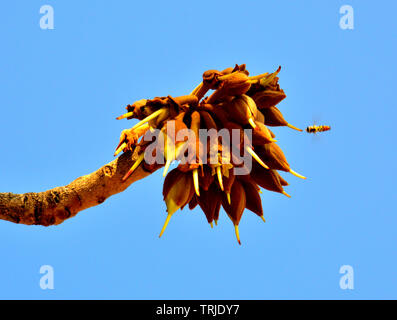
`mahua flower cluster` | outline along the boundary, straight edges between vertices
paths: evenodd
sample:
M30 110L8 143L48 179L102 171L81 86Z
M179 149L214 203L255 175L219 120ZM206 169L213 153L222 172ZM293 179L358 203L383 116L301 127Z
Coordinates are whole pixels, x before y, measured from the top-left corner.
M278 84L280 68L274 73L250 76L244 64L221 71L211 70L204 72L202 82L188 95L177 97L157 97L150 100L144 99L127 106L127 113L116 119L136 119L140 120L135 126L122 132L115 154L130 151L134 152L137 160L124 177L124 181L140 166L151 173L164 165L164 179L163 194L167 209L167 217L160 234L162 235L174 213L188 205L191 210L198 205L203 211L208 222L211 226L218 221L221 206L234 225L237 240L241 245L238 226L245 209L252 211L264 221L261 197L261 188L289 196L283 189L289 184L277 171L285 171L301 178L306 178L291 169L282 150L276 143L275 135L268 127L285 126L302 131L287 122L276 105L287 96ZM215 135L215 139L200 133L204 130L214 133L228 133ZM179 161L179 165L168 173L170 165L174 160ZM211 94L206 96L211 89Z

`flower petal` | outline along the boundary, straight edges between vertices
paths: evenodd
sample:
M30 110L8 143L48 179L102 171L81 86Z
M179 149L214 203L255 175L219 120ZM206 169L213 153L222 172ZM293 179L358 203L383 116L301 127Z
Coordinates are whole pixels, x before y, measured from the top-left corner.
M246 206L246 197L244 189L242 185L239 180L235 180L232 187L231 192L231 198L232 200L230 206L227 200L227 198L225 194L222 195L222 205L229 217L232 221L234 225L238 225L243 213Z

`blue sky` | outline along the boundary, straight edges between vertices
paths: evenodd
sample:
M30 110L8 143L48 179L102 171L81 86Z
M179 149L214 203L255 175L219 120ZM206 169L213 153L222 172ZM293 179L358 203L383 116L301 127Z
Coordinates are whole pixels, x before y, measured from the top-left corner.
M389 1L215 1L8 1L2 3L0 67L0 97L2 114L0 118L0 192L19 193L44 190L65 184L110 162L121 131L133 123L113 120L133 101L158 96L187 94L198 84L203 71L245 63L252 74L272 72L281 64L280 83L288 96L279 106L288 121L300 128L312 124L314 118L333 129L316 138L283 127L274 130L292 168L308 177L306 182L290 175L283 175L291 183L287 190L292 198L268 192L262 194L266 225L248 210L240 223L241 246L237 245L232 224L223 212L217 228L211 229L199 209L175 214L163 237L157 238L166 215L161 193L163 178L159 172L133 185L125 191L55 227L26 226L0 221L0 299L369 299L397 299L397 243L394 183L396 158L394 120L397 114L395 101L396 47L396 3ZM39 29L40 7L46 3L54 7L54 30ZM354 30L341 30L339 8L347 3L354 8ZM39 285L41 265L51 265L54 269L54 290L42 290ZM354 290L341 290L339 268L350 264L354 270Z

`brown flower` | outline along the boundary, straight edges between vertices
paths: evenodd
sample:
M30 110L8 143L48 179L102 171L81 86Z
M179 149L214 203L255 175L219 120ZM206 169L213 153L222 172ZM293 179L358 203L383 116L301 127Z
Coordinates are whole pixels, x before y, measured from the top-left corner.
M287 96L278 84L280 68L275 73L250 76L244 64L222 70L224 71L210 70L204 72L201 83L188 95L177 97L157 97L150 100L144 99L127 106L127 113L117 118L137 119L142 120L131 128L122 132L116 153L132 151L136 161L132 167L124 176L125 181L140 166L152 173L164 164L148 163L144 156L149 147L157 147L152 149L152 156L158 156L166 160L164 173L165 177L163 194L167 209L167 218L159 236L162 235L172 215L178 210L188 205L189 209L193 209L198 205L204 213L209 224L218 223L221 205L234 225L237 239L240 244L239 225L245 209L252 211L265 222L260 194L260 187L289 196L283 189L289 184L276 170L285 171L303 179L304 177L292 170L281 148L276 144L275 135L267 126L286 126L301 131L287 122L276 105ZM215 141L206 136L199 135L202 128L218 133L225 128L229 135L226 144L222 137L216 137ZM244 163L239 162L243 154L248 154L252 161L252 170ZM179 164L177 168L167 172L172 160L188 160ZM193 139L177 135L187 128L195 135ZM151 140L146 137L151 134L153 129L159 129L160 133ZM236 129L238 142L231 138ZM209 97L204 97L209 90L215 90ZM252 130L249 135L245 130ZM165 143L161 144L161 137Z
M227 214L234 224L237 240L241 245L238 226L244 211L246 207L246 194L243 186L237 178L233 184L231 190L231 196L232 200L230 204L229 203L226 196L222 196L222 204Z
M244 95L239 95L234 98L230 103L226 103L223 107L229 119L234 122L243 125L249 124L255 129L256 125L255 123L255 119L257 116L258 111L255 103L253 99L248 96Z
M172 215L179 209L187 204L193 198L194 192L192 177L190 174L174 169L167 175L165 181L164 180L163 193L164 198L167 208L167 216L166 221L163 227L159 236L161 237L167 226Z

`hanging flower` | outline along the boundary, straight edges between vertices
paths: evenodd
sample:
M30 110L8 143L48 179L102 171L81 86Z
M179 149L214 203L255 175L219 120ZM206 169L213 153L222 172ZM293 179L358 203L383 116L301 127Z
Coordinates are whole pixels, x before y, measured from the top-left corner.
M217 224L222 206L234 226L237 239L240 244L239 223L246 209L250 210L264 221L260 187L290 197L283 189L289 184L277 171L282 171L290 173L300 178L306 178L291 169L282 150L276 143L275 135L267 126L286 126L296 130L302 131L286 121L276 105L287 96L278 84L280 68L275 72L250 77L245 65L236 66L222 71L210 70L204 72L202 82L188 95L177 97L157 97L151 100L143 99L127 106L127 113L116 119L136 119L141 120L135 126L122 132L115 154L130 151L134 152L136 160L132 167L122 179L126 180L140 165L146 170L152 172L163 166L165 178L163 189L163 194L167 209L167 217L160 234L162 235L175 212L187 206L192 210L198 205L204 213L207 222L213 227L213 223ZM175 160L180 162L178 167L168 172L169 165ZM209 97L204 97L209 90L215 90ZM149 157L156 157L157 161L149 161ZM203 136L202 131L208 134Z

